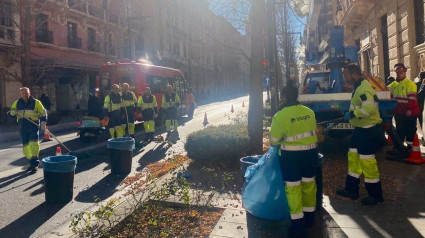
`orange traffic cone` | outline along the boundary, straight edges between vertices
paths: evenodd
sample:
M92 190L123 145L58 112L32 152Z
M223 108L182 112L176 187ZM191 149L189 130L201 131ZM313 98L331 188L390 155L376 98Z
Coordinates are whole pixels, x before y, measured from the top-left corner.
M244 102L243 100L242 107L245 107Z
M231 113L234 113L233 104L231 107Z
M209 124L207 117L207 115L205 111L203 124L205 127L208 123Z
M412 149L408 158L404 160L405 162L417 164L421 164L425 163L425 161L423 157L422 156L420 148L419 143L418 135L416 133L413 142Z
M50 138L50 134L48 133L48 129L46 125L46 131L45 129L44 136L42 142L52 141Z
M61 150L62 149L58 146L56 149L56 151L55 155L57 156L61 156L62 155Z

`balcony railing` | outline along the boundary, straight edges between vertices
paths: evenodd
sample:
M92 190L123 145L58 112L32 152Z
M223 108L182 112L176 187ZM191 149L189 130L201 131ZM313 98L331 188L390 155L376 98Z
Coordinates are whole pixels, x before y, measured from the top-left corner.
M373 8L375 4L378 0L340 0L339 3L340 8L342 12L341 20L341 24L346 25L355 25L360 23L366 17L370 10L371 9Z
M43 31L39 32L36 32L36 41L41 42L52 44L53 44L54 40L53 42L53 32L51 31Z
M100 43L98 42L90 42L89 40L88 45L88 49L89 51L100 52Z
M68 37L68 47L72 48L81 49L82 43L82 42L81 38L78 38Z
M86 2L84 2L81 0L68 0L68 6L73 9L86 13L87 12L86 7Z

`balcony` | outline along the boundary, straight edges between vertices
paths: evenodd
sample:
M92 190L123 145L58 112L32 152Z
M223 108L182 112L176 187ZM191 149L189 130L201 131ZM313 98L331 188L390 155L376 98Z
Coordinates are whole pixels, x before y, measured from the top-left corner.
M85 13L87 12L86 9L86 3L81 0L68 0L68 6L72 9L74 9Z
M42 42L46 43L53 44L54 40L53 42L53 32L51 31L42 31L40 32L36 32L36 41L38 42Z
M82 43L82 42L81 38L68 37L68 47L71 48L81 49Z
M363 21L367 16L367 15L372 8L373 8L375 4L378 0L340 0L339 4L340 4L341 9L342 13L341 20L341 25L350 26L357 25Z
M90 42L89 40L88 45L88 50L91 51L96 52L100 52L100 43L98 42Z

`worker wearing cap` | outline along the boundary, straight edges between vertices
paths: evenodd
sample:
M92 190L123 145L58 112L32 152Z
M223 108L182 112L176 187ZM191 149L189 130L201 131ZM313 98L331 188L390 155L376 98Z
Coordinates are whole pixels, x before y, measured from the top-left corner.
M420 112L417 100L417 87L415 83L406 77L406 73L407 69L402 63L399 63L394 66L394 69L397 75L396 80L388 86L393 96L393 98L397 100L397 104L394 110L394 117L396 124L396 131L401 141L402 142L406 141L408 147L408 151L410 151L417 128L416 127L416 121L420 113Z
M88 116L97 117L97 118L101 118L102 107L101 106L101 102L99 98L99 89L97 88L93 88L89 90L88 109Z
M23 147L23 153L26 158L30 160L30 166L28 170L35 173L38 169L39 161L39 143L38 139L39 131L44 132L46 129L47 117L47 113L45 109L40 101L31 96L30 89L26 87L22 87L20 90L21 98L14 102L11 107L8 115L12 117L16 117L18 123L20 127L19 130L22 141Z
M105 97L104 102L104 108L103 106L104 113L109 119L108 127L110 133L110 137L113 138L115 137L115 132L117 138L122 137L124 136L124 132L123 128L121 124L122 120L123 109L122 105L121 96L119 92L119 85L115 84L111 86L112 92L108 95Z
M280 146L280 167L285 185L285 189L292 223L291 227L288 232L288 236L302 236L308 233L307 228L311 228L314 223L314 215L316 207L316 196L317 188L315 180L316 168L318 160L316 125L315 113L310 109L302 105L298 102L298 91L296 87L286 85L282 90L282 97L284 101L284 105L283 109L276 113L273 117L270 132L270 140L271 146Z
M169 138L171 134L172 129L172 127L174 131L178 133L177 109L179 106L181 102L180 98L177 93L173 91L172 85L168 85L164 94L162 98L162 107L165 111L165 121L167 134L167 138Z
M155 128L155 119L158 115L157 101L155 96L151 94L151 89L148 87L146 87L143 95L139 97L138 102L138 107L141 108L142 116L143 116L145 133L146 133L145 140L146 141L152 140L154 138Z
M347 83L354 84L349 112L345 114L344 119L349 121L354 127L350 141L349 148L347 155L348 159L348 172L346 178L345 188L336 191L337 195L350 198L356 200L359 196L359 191L360 177L363 173L365 186L369 196L362 199L361 202L364 205L374 205L379 202L383 202L382 190L377 163L375 156L377 150L385 141L385 136L383 131L380 126L382 121L379 111L378 99L375 91L369 82L363 78L360 67L356 65L346 65L343 71L344 79Z
M128 129L128 131L129 136L134 138L135 128L135 123L134 125L135 119L134 115L136 108L137 102L137 98L134 93L135 92L129 91L129 84L125 83L122 86L123 91L121 93L121 99L124 111L124 118L122 122L122 125L124 132L127 125L128 125L127 131Z

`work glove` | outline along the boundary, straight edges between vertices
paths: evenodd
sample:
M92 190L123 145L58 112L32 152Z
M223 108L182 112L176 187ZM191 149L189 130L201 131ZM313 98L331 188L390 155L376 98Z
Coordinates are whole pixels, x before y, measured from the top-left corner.
M352 111L348 112L346 112L344 116L344 120L347 121L348 121L353 118L355 117L354 112Z
M40 124L40 131L45 132L46 130L46 126L47 122L46 121L42 121Z

